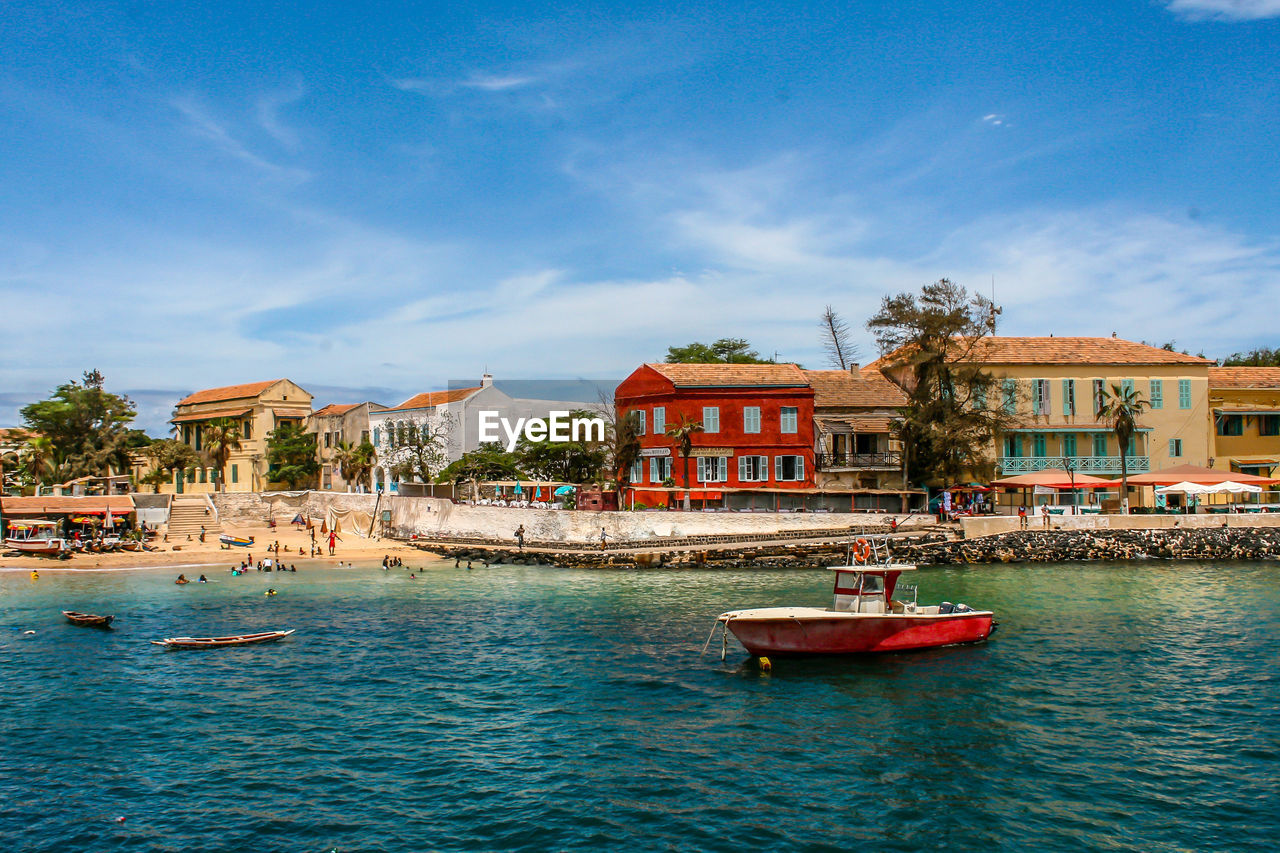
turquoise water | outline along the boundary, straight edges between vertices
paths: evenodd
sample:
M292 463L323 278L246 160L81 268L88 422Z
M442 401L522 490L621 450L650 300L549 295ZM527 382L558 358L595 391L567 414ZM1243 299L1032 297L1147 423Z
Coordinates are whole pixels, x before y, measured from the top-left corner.
M826 604L830 577L818 571L612 573L510 567L454 569L451 562L411 580L404 570L305 568L295 575L212 573L215 583L174 586L175 571L0 574L0 846L7 850L199 850L284 851L828 849L1270 850L1280 830L1280 564L1039 565L932 569L918 572L922 602L946 599L997 609L1001 629L988 645L852 660L785 660L763 675L736 646L726 662L700 652L717 612L784 602ZM298 631L282 644L196 652L165 651L147 639L283 627ZM116 613L117 629L107 633L63 624L61 608Z

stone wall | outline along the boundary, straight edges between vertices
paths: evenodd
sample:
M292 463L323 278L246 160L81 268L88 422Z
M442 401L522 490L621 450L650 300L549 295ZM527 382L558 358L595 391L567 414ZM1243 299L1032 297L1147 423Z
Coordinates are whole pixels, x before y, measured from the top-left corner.
M1049 515L1048 530L1087 529L1126 529L1130 530L1208 528L1280 527L1280 513L1206 514L1183 515L1131 515L1109 514L1083 515ZM1017 531L1021 525L1018 516L982 516L959 519L965 539ZM1034 530L1046 530L1042 516L1028 514L1028 528Z
M896 557L924 564L949 564L1005 562L1054 562L1100 560L1249 560L1280 558L1280 529L1274 526L1256 527L1225 527L1220 516L1217 527L1181 527L1173 529L1151 529L1018 531L973 539L908 546L894 552Z

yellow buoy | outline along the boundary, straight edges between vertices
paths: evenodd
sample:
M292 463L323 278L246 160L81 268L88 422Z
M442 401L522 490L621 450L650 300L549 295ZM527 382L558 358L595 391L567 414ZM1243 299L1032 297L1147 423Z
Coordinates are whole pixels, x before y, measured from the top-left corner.
M33 580L38 580L39 576L38 571L32 570L29 577Z
M772 671L772 663L768 657L762 656L758 658L758 664L761 671L767 673Z

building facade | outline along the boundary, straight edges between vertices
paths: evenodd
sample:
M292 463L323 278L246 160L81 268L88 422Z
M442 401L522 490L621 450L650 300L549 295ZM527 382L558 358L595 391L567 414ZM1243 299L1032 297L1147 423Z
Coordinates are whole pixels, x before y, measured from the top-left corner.
M901 420L899 409L907 403L907 397L899 387L873 371L863 372L854 364L850 370L803 370L814 392L815 483L820 490L853 492L855 508L901 510L904 493L902 445L893 435L893 425Z
M642 455L630 474L634 502L649 505L675 504L687 490L694 499L734 508L794 508L804 503L794 499L801 490L813 490L815 482L814 392L804 372L795 365L717 364L654 364L640 366L617 387L614 397L619 416L635 419ZM703 429L692 434L693 452L687 461L680 453L680 443L667 432L685 422L699 423Z
M1209 407L1212 420L1213 446L1211 465L1215 468L1267 477L1275 476L1280 467L1280 367L1210 367L1209 372Z
M204 429L210 420L227 418L240 426L240 448L231 453L227 461L225 490L233 492L261 491L267 488L267 454L266 441L268 434L282 425L291 424L301 428L311 414L312 395L287 378L261 382L207 389L193 393L179 401L171 422L177 439L190 446L202 457L202 465L176 474L160 491L170 493L210 493L218 490L217 472L204 447Z
M343 443L355 446L371 439L370 413L385 411L389 407L369 401L353 404L331 404L313 412L306 425L306 431L316 435L316 452L319 465L319 489L329 491L360 491L364 485L345 479L337 457Z

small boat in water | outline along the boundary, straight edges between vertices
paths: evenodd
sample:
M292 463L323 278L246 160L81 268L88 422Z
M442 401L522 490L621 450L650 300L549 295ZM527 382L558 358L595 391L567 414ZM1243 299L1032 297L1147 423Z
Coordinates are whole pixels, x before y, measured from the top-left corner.
M224 533L219 535L219 543L225 546L250 547L255 543L251 537L242 537Z
M62 615L73 624L89 627L109 628L114 618L114 615L97 615L84 613L73 611L62 611Z
M69 551L67 540L58 535L59 522L45 520L31 520L29 521L11 521L8 526L10 532L4 539L5 548L24 554L43 555L58 555Z
M272 631L241 635L199 638L195 637L182 637L168 638L158 641L151 641L152 644L166 647L172 649L188 649L211 648L248 645L278 641L292 634L297 629L291 629L282 631Z
M981 642L989 637L996 625L992 611L974 609L962 604L918 605L915 587L897 583L901 573L917 569L914 565L891 562L887 540L882 543L857 540L847 565L829 567L835 572L834 597L831 608L792 606L736 610L721 614L716 620L723 628L722 659L727 648L727 633L731 631L752 656L824 655L913 650ZM895 599L895 592L911 589L911 601Z

